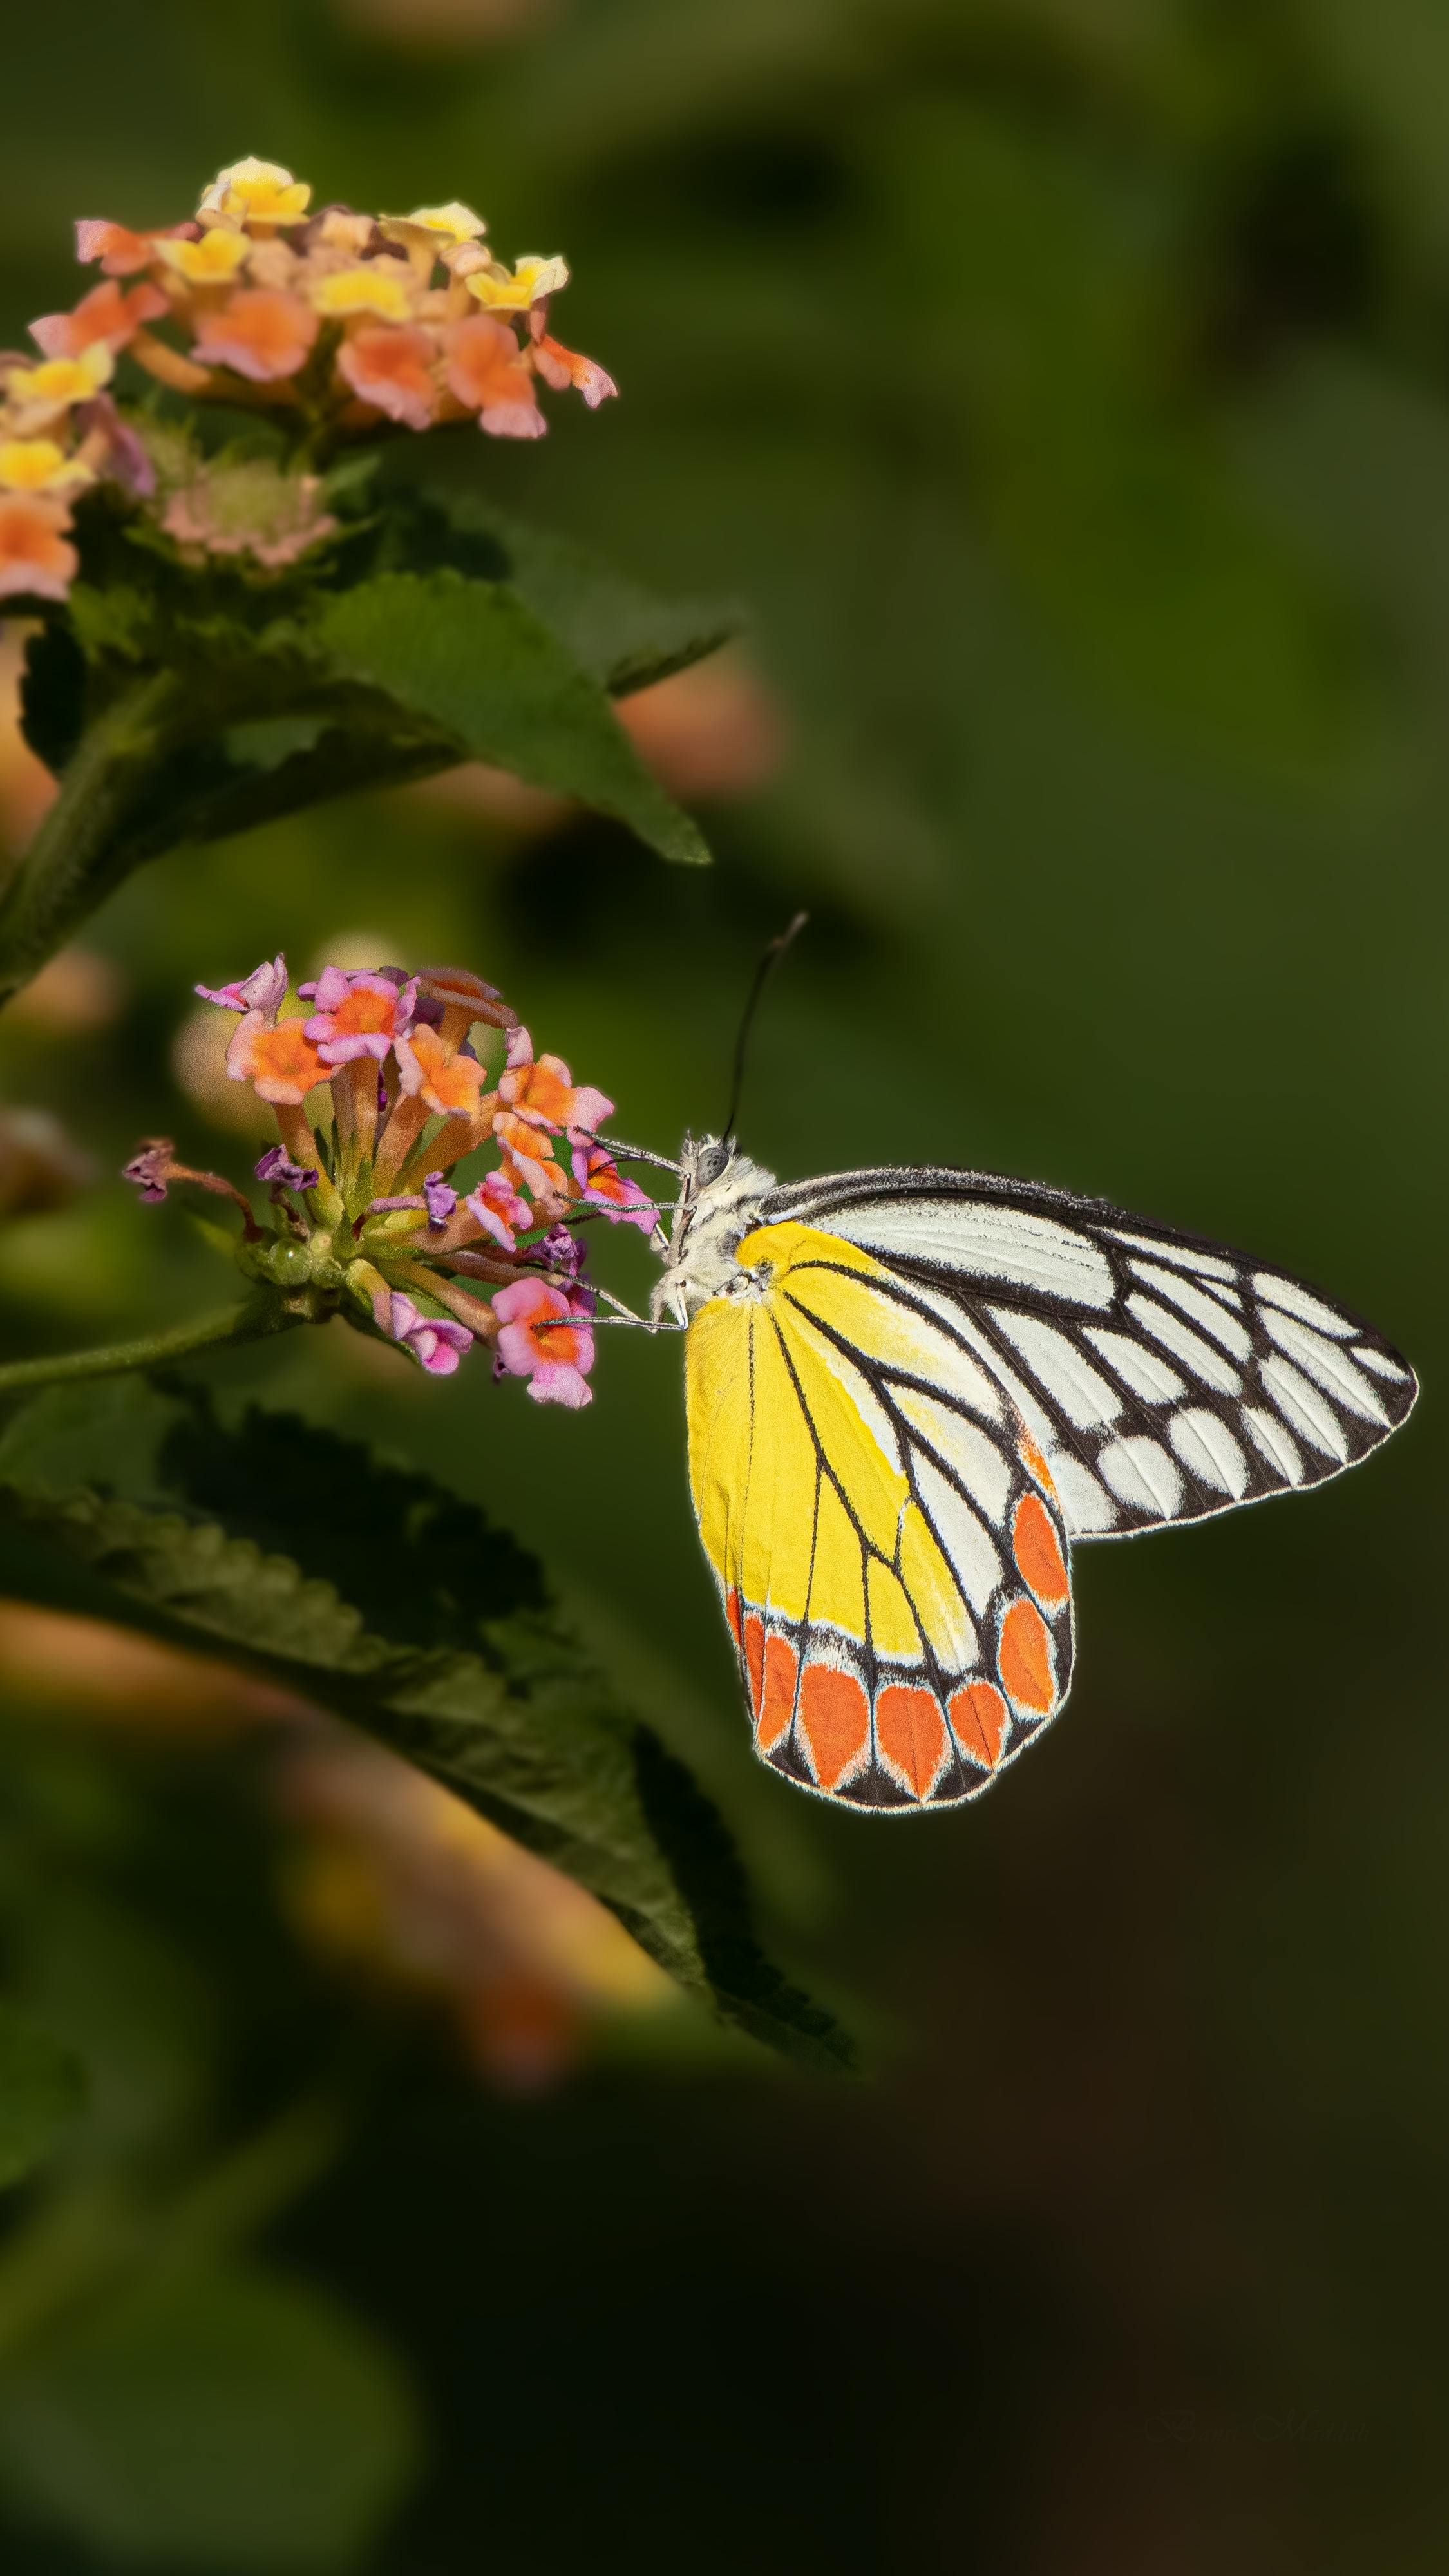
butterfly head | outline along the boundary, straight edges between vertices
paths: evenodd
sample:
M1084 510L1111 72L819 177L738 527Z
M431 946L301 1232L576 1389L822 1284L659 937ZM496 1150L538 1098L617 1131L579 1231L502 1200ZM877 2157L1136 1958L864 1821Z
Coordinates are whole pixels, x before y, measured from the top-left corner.
M695 1145L691 1140L686 1143L684 1165L687 1185L691 1185L695 1195L713 1186L725 1177L738 1153L734 1137L719 1138L707 1137Z
M682 1324L709 1298L727 1291L738 1276L737 1246L754 1222L764 1197L774 1185L775 1175L739 1152L733 1137L686 1138L681 1154L682 1187L668 1259L653 1294L652 1310L656 1317L669 1313Z

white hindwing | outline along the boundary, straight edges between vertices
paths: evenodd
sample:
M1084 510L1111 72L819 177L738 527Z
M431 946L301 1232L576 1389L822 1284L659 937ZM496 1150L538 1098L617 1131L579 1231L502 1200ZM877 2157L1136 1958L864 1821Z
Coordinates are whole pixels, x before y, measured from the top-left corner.
M963 1335L1007 1393L1046 1459L1073 1537L1117 1537L1201 1517L1328 1478L1362 1459L1407 1417L1418 1391L1415 1375L1397 1351L1351 1310L1271 1267L1093 1201L988 1176L944 1170L881 1170L838 1175L771 1191L759 1211L762 1223L795 1219L869 1251Z

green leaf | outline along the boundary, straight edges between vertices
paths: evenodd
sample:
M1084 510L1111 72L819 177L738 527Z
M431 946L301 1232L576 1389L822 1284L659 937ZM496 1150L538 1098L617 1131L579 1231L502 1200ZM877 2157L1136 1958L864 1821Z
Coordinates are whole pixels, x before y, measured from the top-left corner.
M462 572L503 579L611 696L629 695L703 659L741 632L745 612L735 603L665 600L625 577L586 545L520 520L471 493L425 496L409 517L416 564L451 562Z
M0 2187L16 2183L49 2154L81 2107L86 2086L78 2063L60 2043L9 2006L0 2003Z
M119 844L121 873L184 842L201 844L240 833L329 798L410 783L457 764L457 747L434 733L396 731L390 721L395 711L380 700L370 722L328 722L325 716L288 726L293 735L306 731L312 739L288 744L267 724L231 726L220 739L180 751L159 762Z
M225 2576L322 2576L353 2563L412 2483L420 2454L416 2404L399 2362L369 2327L322 2292L255 2263L233 2262L159 2276L51 2336L41 2350L0 2376L0 2484L22 2512L110 2557Z
M695 824L664 794L615 718L604 689L523 600L504 584L472 580L447 569L425 574L389 573L318 601L309 629L333 673L383 691L404 714L447 735L463 756L501 766L532 784L574 798L623 822L663 857L688 864L707 864L709 852Z
M767 2045L821 2067L850 2063L850 2042L833 2019L787 1982L756 1941L741 1864L724 1825L677 1759L623 1707L555 1610L538 1563L476 1509L419 1472L382 1462L358 1443L255 1408L229 1428L197 1394L129 1378L44 1395L18 1415L0 1440L0 1583L21 1598L69 1603L237 1661L349 1719L443 1782L508 1834L597 1895L682 1986Z

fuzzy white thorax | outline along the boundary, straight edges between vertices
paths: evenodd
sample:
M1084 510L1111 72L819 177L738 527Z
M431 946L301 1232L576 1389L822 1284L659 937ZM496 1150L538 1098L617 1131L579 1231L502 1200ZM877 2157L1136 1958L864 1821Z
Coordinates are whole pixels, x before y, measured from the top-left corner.
M749 1275L741 1271L736 1258L738 1245L758 1219L763 1200L775 1184L775 1175L718 1138L706 1137L696 1142L687 1138L681 1153L682 1185L665 1266L651 1297L651 1316L657 1323L668 1313L682 1326L709 1299L747 1283Z

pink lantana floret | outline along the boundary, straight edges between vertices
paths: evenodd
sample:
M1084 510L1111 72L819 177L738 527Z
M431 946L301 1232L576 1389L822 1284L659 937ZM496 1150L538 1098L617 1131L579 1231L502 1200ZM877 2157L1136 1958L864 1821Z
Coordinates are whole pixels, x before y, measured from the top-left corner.
M379 1315L380 1324L393 1340L408 1348L427 1373L446 1377L456 1372L474 1337L463 1324L423 1316L411 1298L398 1291L391 1291L385 1316Z
M653 1234L658 1220L656 1205L639 1184L621 1174L612 1157L598 1145L578 1146L572 1154L573 1173L585 1202L598 1206L610 1221L635 1224L647 1237Z
M425 1175L422 1195L430 1229L439 1230L448 1224L456 1210L458 1202L456 1193L439 1170Z
M540 1280L520 1280L494 1293L492 1304L501 1326L496 1347L496 1373L526 1376L531 1399L579 1410L593 1400L585 1378L594 1361L594 1341L590 1326L569 1294Z
M596 362L568 349L545 333L535 333L534 358L538 372L555 391L571 386L582 394L587 407L594 410L605 400L617 395L617 384Z
M200 227L190 221L141 233L106 219L78 219L75 227L77 260L84 265L99 260L105 274L112 276L129 275L148 265L154 255L156 242L163 238L196 239Z
M335 1066L369 1055L380 1064L390 1052L396 1037L409 1027L416 995L416 979L411 979L400 989L388 979L375 973L351 973L329 965L314 984L300 987L303 997L312 996L316 1006L306 1025L306 1033L326 1065Z
M288 978L285 956L279 954L272 962L265 961L245 979L215 989L198 984L193 988L199 997L218 1006L239 1013L260 1011L271 1025L287 992Z
M316 1187L319 1177L317 1165L302 1165L290 1158L281 1144L274 1144L265 1150L254 1166L256 1178L274 1189L280 1188L302 1193Z
M503 1110L494 1114L493 1134L504 1156L504 1168L514 1186L526 1186L553 1216L559 1213L568 1196L567 1178L559 1164L550 1157L541 1131Z
M166 1199L169 1181L174 1177L174 1149L171 1139L151 1139L122 1169L122 1177L138 1187L143 1202L150 1204L158 1203Z
M501 1170L491 1172L467 1197L465 1205L485 1231L507 1252L516 1250L516 1232L527 1229L533 1218L530 1207Z

